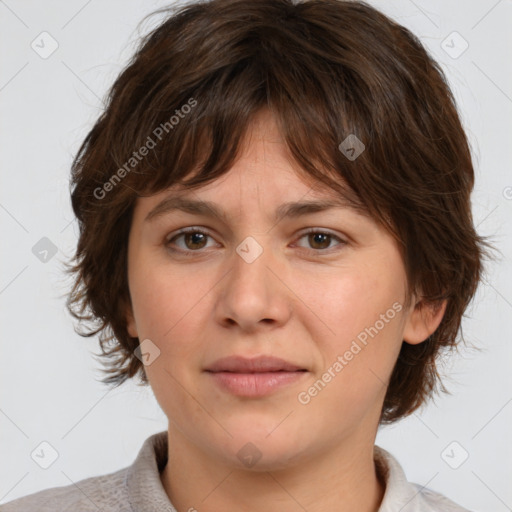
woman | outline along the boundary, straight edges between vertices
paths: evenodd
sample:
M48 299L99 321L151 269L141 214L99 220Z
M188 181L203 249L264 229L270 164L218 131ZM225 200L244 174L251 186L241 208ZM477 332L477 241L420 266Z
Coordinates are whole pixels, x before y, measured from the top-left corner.
M374 445L378 425L398 421L423 405L437 388L436 358L442 349L455 346L462 316L479 283L484 242L474 231L470 201L474 178L469 146L443 73L411 33L363 2L323 0L296 3L289 0L213 0L179 8L145 38L135 57L114 83L106 109L86 138L74 162L72 203L81 228L75 263L69 270L77 276L68 307L78 319L102 322L83 335L99 334L107 366L105 382L116 385L136 376L150 385L169 421L168 430L149 437L132 466L67 487L46 490L4 505L3 511L53 510L218 511L224 510L337 511L464 511L462 507L434 492L408 482L394 456Z

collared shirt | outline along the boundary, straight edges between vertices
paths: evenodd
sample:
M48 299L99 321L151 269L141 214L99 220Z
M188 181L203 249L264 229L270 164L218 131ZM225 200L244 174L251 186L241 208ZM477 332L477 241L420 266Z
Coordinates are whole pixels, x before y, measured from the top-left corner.
M79 512L132 512L176 512L164 489L159 475L167 463L168 436L166 430L147 438L132 465L109 474L88 478L71 485L43 490L15 500L0 506L0 512L62 512L66 511ZM405 475L398 461L384 449L374 446L375 462L386 486L384 497L378 512L470 512L443 496L421 486L407 482Z

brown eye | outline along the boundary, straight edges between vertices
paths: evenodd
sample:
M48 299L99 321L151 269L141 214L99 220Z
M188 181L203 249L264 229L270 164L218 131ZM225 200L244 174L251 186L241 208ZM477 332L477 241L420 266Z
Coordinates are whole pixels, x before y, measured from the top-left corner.
M310 244L313 249L325 249L329 247L332 236L328 234L324 233L316 232L318 233L310 233L306 236L308 236L308 240Z
M326 252L324 253L331 252L330 250L340 248L347 243L344 240L337 236L328 232L317 230L310 230L302 235L299 239L307 239L307 247L300 245L302 247L313 252L319 253ZM337 242L337 244L332 245L332 241Z
M170 238L165 242L165 246L171 251L187 253L198 252L207 246L208 240L212 237L207 233L196 228L194 229L183 230L176 235Z
M198 232L193 232L191 233L187 233L183 234L184 240L186 245L188 249L199 249L204 247L207 237L204 233Z

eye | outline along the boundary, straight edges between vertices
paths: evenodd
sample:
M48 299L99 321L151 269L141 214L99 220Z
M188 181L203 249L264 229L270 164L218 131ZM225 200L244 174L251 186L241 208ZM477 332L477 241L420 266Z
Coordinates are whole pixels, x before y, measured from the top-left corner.
M330 246L333 240L337 240L340 243L337 245L344 245L346 242L339 237L331 233L315 229L311 229L305 233L303 233L300 239L306 238L308 243L314 252L325 251L333 248L328 246Z
M169 251L186 255L203 252L202 249L208 248L207 242L209 238L213 239L209 233L201 229L194 227L182 228L179 232L165 241L165 245ZM308 251L317 254L321 252L333 252L329 249L336 249L336 247L345 245L346 241L331 233L317 229L312 228L300 236L299 240L306 239L310 248L299 245ZM339 243L333 247L331 245L334 240ZM178 239L182 241L182 245L177 243Z
M193 227L191 228L184 228L177 234L166 241L165 245L172 251L187 252L187 251L196 252L206 247L207 238L211 238L208 233L198 228ZM182 238L185 245L176 249L172 248L170 244L175 244L175 241Z

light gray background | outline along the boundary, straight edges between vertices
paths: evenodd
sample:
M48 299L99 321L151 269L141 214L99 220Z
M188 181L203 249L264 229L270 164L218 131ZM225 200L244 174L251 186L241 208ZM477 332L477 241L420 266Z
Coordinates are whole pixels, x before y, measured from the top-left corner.
M2 344L0 392L0 504L44 488L68 485L86 477L112 472L131 463L148 435L166 429L166 419L150 391L130 383L110 392L100 381L99 365L90 354L99 352L96 339L83 339L74 333L72 320L65 310L65 299L70 283L63 275L61 263L73 255L78 233L69 202L68 180L71 158L102 109L101 99L134 50L138 36L136 26L143 16L168 2L124 0L74 0L68 1L0 0L1 65L0 69L1 147L0 219L2 232L2 270L0 281ZM510 55L511 42L512 2L508 0L437 1L383 0L370 2L412 30L442 64L459 103L461 115L473 148L477 177L474 199L474 217L480 234L491 235L503 256L489 265L486 280L464 322L466 340L482 350L464 348L443 367L450 376L445 382L452 393L398 424L381 430L377 442L400 459L409 479L443 493L471 510L501 512L512 510L512 407L510 323L512 308L511 226L512 200L511 148L512 92ZM45 440L56 449L60 457L46 470L38 466L29 455ZM45 60L31 48L31 44L45 30L58 42L58 49ZM443 50L442 41L456 30L470 46L456 59ZM34 245L47 236L59 251L44 264L31 252ZM452 53L462 46L456 35L447 40ZM451 468L461 462L466 451L470 457L457 469Z

